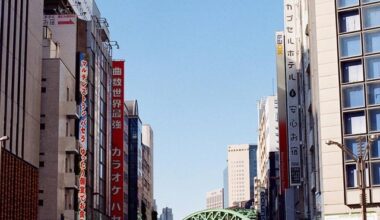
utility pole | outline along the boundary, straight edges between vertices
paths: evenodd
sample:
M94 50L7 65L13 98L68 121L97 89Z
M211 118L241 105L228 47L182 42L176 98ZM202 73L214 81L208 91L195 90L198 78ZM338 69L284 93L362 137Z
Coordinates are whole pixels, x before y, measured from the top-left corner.
M356 162L356 166L358 170L359 180L359 187L361 191L361 198L362 218L363 220L367 220L367 212L366 207L367 209L366 194L366 179L365 175L366 167L365 161L367 160L367 154L369 160L369 156L371 149L372 142L379 136L375 135L371 135L368 139L367 147L363 146L363 142L364 136L358 137L357 142L358 140L358 154L357 156L349 149L344 145L340 143L330 140L325 143L328 145L336 145Z

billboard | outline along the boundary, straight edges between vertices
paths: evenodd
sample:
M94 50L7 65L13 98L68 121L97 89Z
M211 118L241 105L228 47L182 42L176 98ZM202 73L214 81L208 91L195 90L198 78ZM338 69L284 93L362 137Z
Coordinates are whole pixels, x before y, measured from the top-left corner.
M279 143L280 165L280 190L281 194L285 194L285 189L288 188L288 154L287 131L287 119L286 108L287 110L286 101L286 80L285 67L284 44L284 32L276 32L276 58L277 80L278 112L279 134Z
M111 159L112 163L111 180L111 219L124 219L123 214L124 206L123 208L124 200L124 191L123 187L124 181L124 169L123 165L124 151L124 87L124 61L113 61L112 64L113 68L112 77L112 148Z
M86 220L86 181L87 183L86 174L87 152L87 106L88 100L87 102L88 86L88 62L86 57L84 53L79 53L79 73L80 81L79 88L81 100L80 107L79 133L80 155L80 162L79 166L80 170L79 179L78 204L79 204L78 209L79 209L78 216L79 220Z
M290 186L296 186L301 184L301 151L300 116L299 105L300 107L299 87L300 62L299 37L299 31L300 29L298 24L299 20L299 7L296 0L285 0L284 10L285 30L285 59L286 81L287 118L288 155L288 162L289 182Z

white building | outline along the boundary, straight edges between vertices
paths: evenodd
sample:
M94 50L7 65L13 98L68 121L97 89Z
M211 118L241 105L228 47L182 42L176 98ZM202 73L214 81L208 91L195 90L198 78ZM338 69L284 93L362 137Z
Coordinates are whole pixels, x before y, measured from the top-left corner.
M259 126L258 124L259 132L258 140L257 159L258 164L257 169L257 176L260 181L262 186L267 186L268 182L269 158L269 152L277 152L279 147L278 140L278 131L277 108L277 96L269 96L259 101L258 105L259 121Z
M239 206L243 202L247 202L254 198L254 178L257 172L256 155L257 145L243 144L237 145L229 145L228 148L228 196L229 200L228 205L230 207L235 206Z
M224 208L223 206L224 194L224 190L225 189L221 188L206 193L206 208L209 209L222 209Z

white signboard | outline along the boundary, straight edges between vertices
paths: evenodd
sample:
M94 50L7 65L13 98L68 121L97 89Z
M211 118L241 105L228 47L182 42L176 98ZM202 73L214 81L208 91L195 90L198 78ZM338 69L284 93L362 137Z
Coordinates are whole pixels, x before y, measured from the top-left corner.
M299 13L298 0L285 0L284 10L285 30L285 61L286 77L287 117L288 139L288 148L289 170L289 182L290 186L301 185L301 163L300 158L301 154L300 149L301 137L300 133L299 96L298 82L299 78L300 64L299 37L297 37L297 31L300 30L297 22L299 22Z

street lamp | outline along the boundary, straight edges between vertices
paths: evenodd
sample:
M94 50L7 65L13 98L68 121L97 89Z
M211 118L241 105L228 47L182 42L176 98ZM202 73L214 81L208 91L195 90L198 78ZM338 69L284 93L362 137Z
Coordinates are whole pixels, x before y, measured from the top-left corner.
M9 139L9 137L8 136L4 136L0 138L0 142L3 142Z
M369 153L371 149L372 142L379 136L375 135L370 135L367 145L365 148L365 152L363 153L364 149L363 146L363 142L364 136L361 136L357 138L358 144L358 154L357 156L349 149L344 145L340 143L330 140L329 140L325 143L328 145L336 145L356 162L356 166L359 172L358 174L359 176L359 187L361 191L361 198L362 218L363 220L367 220L366 210L367 206L366 201L366 189L365 166L365 162L367 159L367 154L369 160Z

